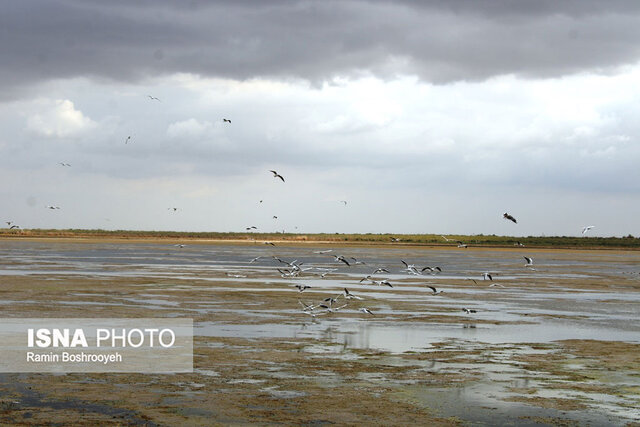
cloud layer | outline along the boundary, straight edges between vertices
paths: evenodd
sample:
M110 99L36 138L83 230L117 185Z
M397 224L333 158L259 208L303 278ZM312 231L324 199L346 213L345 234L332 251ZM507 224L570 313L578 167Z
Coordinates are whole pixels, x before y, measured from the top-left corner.
M446 1L409 1L395 2L371 0L324 1L164 1L152 2L56 0L4 3L1 19L0 55L4 58L0 81L8 88L54 78L86 76L132 82L149 77L183 73L235 79L266 78L274 79L297 78L317 83L341 76L375 75L384 78L392 78L400 74L415 74L425 81L441 83L463 80L482 80L498 75L513 74L529 78L553 77L582 72L611 73L623 66L637 62L640 49L640 5L634 1L589 1L484 2L460 0Z

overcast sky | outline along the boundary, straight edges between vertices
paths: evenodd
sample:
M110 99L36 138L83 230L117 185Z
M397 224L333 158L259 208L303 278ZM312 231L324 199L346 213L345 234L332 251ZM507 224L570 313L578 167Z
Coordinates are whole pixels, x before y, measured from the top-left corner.
M264 0L258 1L0 0L0 189L2 225L10 220L24 228L93 228L153 230L240 231L254 225L261 231L545 235L580 235L583 226L594 225L592 236L640 235L640 1L482 1L478 0L388 1L308 1ZM518 225L501 219L505 211L518 218ZM271 169L277 170L287 182L272 177Z

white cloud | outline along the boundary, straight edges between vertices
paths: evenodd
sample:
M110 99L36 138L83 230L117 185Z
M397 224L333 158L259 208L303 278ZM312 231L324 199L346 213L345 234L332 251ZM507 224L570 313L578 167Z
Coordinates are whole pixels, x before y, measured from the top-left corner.
M171 138L201 138L213 131L213 126L209 121L201 122L193 118L176 122L170 124L167 129L167 135Z
M51 138L63 138L76 137L96 128L98 124L82 113L82 111L76 109L73 102L67 99L61 100L47 100L36 101L38 111L27 118L27 129L38 135Z

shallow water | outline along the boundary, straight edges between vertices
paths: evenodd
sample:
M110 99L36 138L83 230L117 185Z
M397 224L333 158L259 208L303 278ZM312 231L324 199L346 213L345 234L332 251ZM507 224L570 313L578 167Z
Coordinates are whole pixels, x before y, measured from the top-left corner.
M0 245L0 277L37 275L63 280L67 277L172 279L177 284L165 293L152 284L143 287L152 293L112 299L103 303L72 298L58 303L73 305L140 305L162 310L178 307L175 291L190 289L189 279L198 278L198 289L202 289L202 282L211 282L208 292L264 293L291 289L291 309L273 311L268 307L236 310L240 318L274 319L273 325L232 324L215 327L211 324L198 326L195 332L207 335L234 333L251 337L295 337L298 329L312 321L300 313L297 299L307 299L310 292L298 293L293 286L299 284L310 286L314 294L338 295L346 287L364 299L358 305L374 304L377 317L342 320L340 312L316 318L306 331L335 330L337 342L350 346L399 352L424 348L441 338L461 338L493 343L528 342L545 342L567 339L595 339L639 342L640 336L640 294L638 286L633 291L584 289L564 285L567 281L596 280L600 277L613 277L632 282L640 264L640 254L632 252L580 252L578 260L575 254L547 251L536 252L534 256L535 271L524 267L523 255L530 255L526 249L473 251L454 249L429 250L403 247L377 248L334 248L330 254L315 254L313 248L194 244L181 248L161 243L91 243L24 241L2 241ZM441 266L442 274L408 275L401 260L417 266ZM290 268L273 257L288 262L294 262L309 270L294 278L282 278L276 268ZM208 305L205 300L196 306L184 302L181 309L202 313L226 311L233 313L235 309ZM386 267L390 272L373 276L376 281L386 277L395 286L391 288L358 281L379 267ZM453 318L450 323L414 323L412 317L435 313ZM423 305L421 310L398 310L386 305L385 301L392 305L403 302ZM348 267L333 258L339 254L367 263ZM529 283L533 279L552 283L542 289ZM485 270L493 273L494 281L481 280ZM434 296L427 284L445 292ZM478 312L467 315L461 312L463 306ZM344 312L352 317L357 311L347 308ZM402 324L397 324L397 315L407 318ZM486 324L492 321L526 324ZM323 278L318 275L335 268ZM290 317L282 325L282 315ZM462 324L459 316L467 316Z

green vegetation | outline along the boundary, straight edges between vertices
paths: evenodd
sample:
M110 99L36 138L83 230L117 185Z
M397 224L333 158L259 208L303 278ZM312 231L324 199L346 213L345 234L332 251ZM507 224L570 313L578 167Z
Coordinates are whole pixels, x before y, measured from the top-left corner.
M526 247L549 248L611 248L640 249L640 239L630 235L623 237L582 237L560 236L539 236L517 237L490 235L447 235L448 242L441 235L429 234L368 234L318 233L312 234L213 232L183 232L167 231L93 230L71 229L62 230L54 229L13 230L5 229L0 231L0 237L35 238L103 238L126 239L187 239L264 241L323 242L360 243L400 245L415 245L456 247L458 240L472 247L476 246L489 247L514 247L521 243Z

